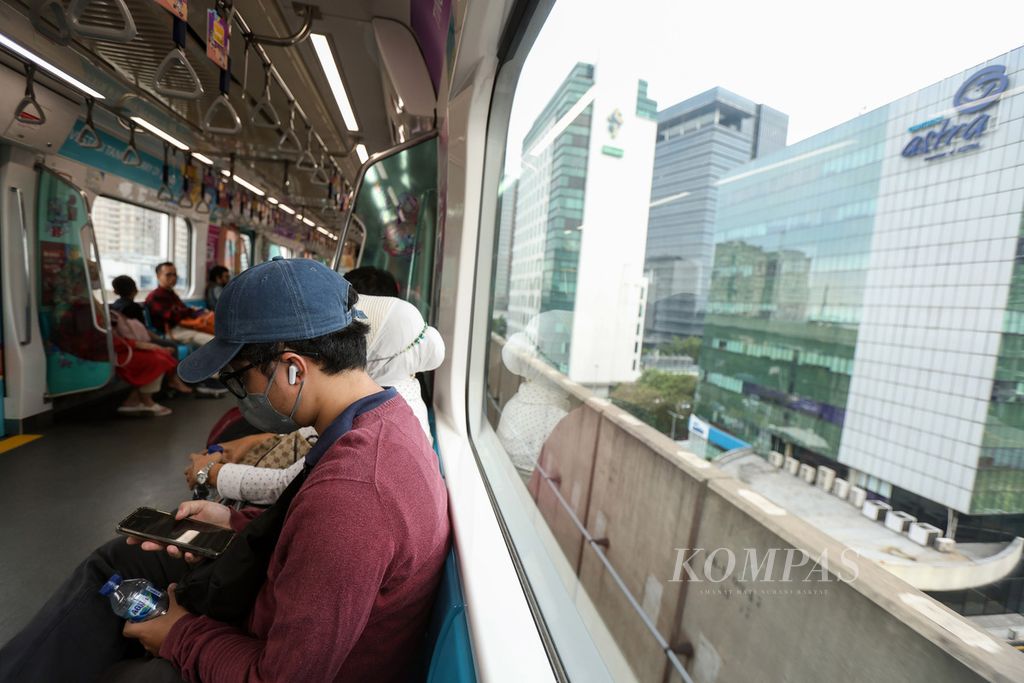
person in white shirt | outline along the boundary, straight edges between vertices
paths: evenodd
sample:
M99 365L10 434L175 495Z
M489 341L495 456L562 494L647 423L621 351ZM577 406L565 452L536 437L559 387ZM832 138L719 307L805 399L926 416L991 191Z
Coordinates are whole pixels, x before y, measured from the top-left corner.
M396 297L360 295L356 306L366 314L370 330L367 341L367 372L380 386L393 386L406 401L418 419L428 441L432 441L426 406L421 397L419 384L413 375L436 369L444 361L445 345L438 331L426 323L415 306ZM245 501L256 504L272 504L302 468L305 458L300 458L287 469L279 469L238 464L231 462L240 459L248 448L271 435L250 436L224 445L225 454L194 453L185 474L189 487L195 487L197 474L206 467L208 486L215 487L222 498ZM299 430L303 437L313 440L316 432Z

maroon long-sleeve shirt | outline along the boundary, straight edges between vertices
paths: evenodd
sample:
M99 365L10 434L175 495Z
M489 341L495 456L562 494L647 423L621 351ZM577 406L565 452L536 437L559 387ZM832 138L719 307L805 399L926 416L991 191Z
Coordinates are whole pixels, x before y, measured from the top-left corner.
M355 418L352 429L325 452L291 503L277 546L271 558L267 578L243 631L204 616L187 615L174 624L159 653L174 663L186 680L208 683L282 681L397 681L405 674L419 648L450 543L446 491L435 456L410 408L399 396ZM259 511L232 512L232 526L240 531Z

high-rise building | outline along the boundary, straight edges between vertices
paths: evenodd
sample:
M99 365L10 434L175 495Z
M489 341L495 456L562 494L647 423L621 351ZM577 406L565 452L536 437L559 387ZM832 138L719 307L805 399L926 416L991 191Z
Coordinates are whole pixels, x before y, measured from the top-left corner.
M1024 513L1024 142L1024 47L959 74L825 132L733 170L719 181L716 241L692 441L730 447L751 443L761 453L774 449L811 464L824 464L897 507L943 520L954 513L983 516Z
M713 233L716 202L716 181L736 166L785 147L789 117L778 111L746 99L719 87L687 99L660 112L650 202L645 268L649 283L644 343L650 347L677 337L701 336L714 249Z
M493 308L496 316L505 315L507 311L509 300L509 270L511 262L512 238L514 231L518 181L514 178L504 181L499 189L499 218L498 241L495 258L495 286L493 302Z
M508 290L508 333L524 332L536 340L538 352L544 359L573 380L600 391L617 382L634 380L638 375L646 283L643 268L649 189L653 164L656 102L647 97L647 83L636 78L579 62L546 104L523 141L521 171L517 183Z

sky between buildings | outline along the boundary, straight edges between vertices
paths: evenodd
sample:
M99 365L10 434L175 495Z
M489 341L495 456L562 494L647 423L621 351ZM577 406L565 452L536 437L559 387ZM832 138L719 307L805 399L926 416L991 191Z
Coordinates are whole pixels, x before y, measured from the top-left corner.
M789 144L799 141L1024 44L1024 1L971 2L942 0L865 0L850 2L737 0L731 3L692 2L688 0L558 0L525 64L512 113L506 170L517 176L521 141L544 105L576 62L585 61L602 64L630 71L649 82L649 93L661 109L717 85L789 114Z

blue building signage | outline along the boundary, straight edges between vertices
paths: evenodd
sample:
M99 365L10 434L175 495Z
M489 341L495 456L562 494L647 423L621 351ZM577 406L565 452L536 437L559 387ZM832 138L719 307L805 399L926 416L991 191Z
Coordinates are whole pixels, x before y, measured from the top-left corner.
M996 104L1010 84L1003 65L994 65L980 69L968 78L957 91L953 99L956 114L951 117L942 116L917 124L908 130L912 133L927 130L914 136L903 149L902 156L908 158L924 156L925 162L973 151L981 147L979 140L986 131L992 116L984 111Z

